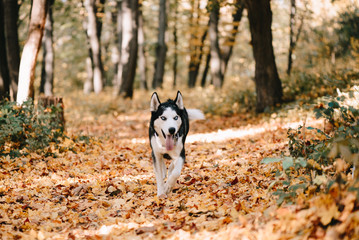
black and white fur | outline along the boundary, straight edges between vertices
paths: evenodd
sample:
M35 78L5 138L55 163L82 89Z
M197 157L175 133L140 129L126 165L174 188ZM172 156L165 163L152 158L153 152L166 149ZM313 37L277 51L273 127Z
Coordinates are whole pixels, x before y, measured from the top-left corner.
M152 150L152 156L157 185L157 196L166 196L171 190L179 177L185 161L185 150L184 145L189 129L189 120L204 119L204 115L200 110L194 109L189 109L187 110L184 108L183 99L179 90L175 100L170 99L163 103L161 103L156 92L152 94L150 107L151 113L151 117L149 129L149 137ZM166 181L164 180L167 176L167 168L165 163L165 159L171 160L171 163L168 169L168 177Z

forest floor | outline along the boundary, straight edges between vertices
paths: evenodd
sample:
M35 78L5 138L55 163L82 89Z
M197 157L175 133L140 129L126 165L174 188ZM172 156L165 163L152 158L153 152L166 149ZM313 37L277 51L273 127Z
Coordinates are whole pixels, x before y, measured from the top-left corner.
M67 133L82 141L75 141L71 138L64 141L56 158L34 154L14 159L4 158L1 170L0 199L0 235L3 239L191 239L338 239L351 225L359 223L359 211L331 209L336 194L299 199L296 204L278 207L275 198L268 189L275 177L279 164L259 164L264 157L276 157L288 151L287 131L289 127L296 128L304 122L304 115L256 115L252 113L240 113L226 117L210 115L204 120L191 123L189 136L186 145L186 162L180 177L172 192L164 199L156 197L156 184L152 164L148 135L149 110L142 108L127 112L93 113L101 110L84 110L85 106L91 106L91 102L83 103L84 99L65 99ZM323 122L316 120L310 115L305 115L306 124L319 127ZM322 224L326 218L343 219L334 226ZM343 204L353 204L355 197L349 194L342 198ZM90 101L96 101L97 97L93 96ZM185 105L189 105L185 98Z

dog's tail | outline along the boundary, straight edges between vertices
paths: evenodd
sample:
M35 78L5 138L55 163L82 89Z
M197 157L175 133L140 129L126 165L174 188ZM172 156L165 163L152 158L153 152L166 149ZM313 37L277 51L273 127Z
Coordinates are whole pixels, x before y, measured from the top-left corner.
M187 113L188 113L189 120L201 120L205 119L205 117L202 111L198 109L187 109Z

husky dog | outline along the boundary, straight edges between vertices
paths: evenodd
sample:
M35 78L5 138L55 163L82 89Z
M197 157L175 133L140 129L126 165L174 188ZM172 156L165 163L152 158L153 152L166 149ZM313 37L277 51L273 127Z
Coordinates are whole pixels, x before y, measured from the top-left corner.
M194 109L189 109L187 110L184 108L183 99L179 90L175 100L170 99L162 104L156 92L152 94L150 106L151 113L151 117L149 129L149 137L152 150L152 156L157 185L157 196L165 196L169 193L179 177L185 161L185 150L184 145L189 129L189 120L204 119L204 115L200 110ZM171 163L168 169L168 177L166 183L165 180L167 173L167 168L165 163L165 159L171 160Z

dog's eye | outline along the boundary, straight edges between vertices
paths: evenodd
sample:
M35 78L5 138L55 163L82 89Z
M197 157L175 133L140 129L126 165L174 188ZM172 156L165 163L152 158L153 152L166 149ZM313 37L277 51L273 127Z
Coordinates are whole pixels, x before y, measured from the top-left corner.
M164 121L168 119L167 118L163 116L160 118Z
M175 115L174 120L178 120L178 116L176 116Z

